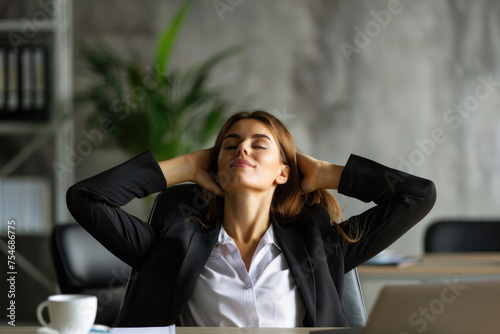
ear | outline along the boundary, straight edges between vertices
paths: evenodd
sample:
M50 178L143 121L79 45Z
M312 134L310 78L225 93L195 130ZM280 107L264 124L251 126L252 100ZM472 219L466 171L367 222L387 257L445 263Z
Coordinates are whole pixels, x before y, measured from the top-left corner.
M284 184L287 182L290 171L290 167L288 165L282 164L282 166L280 170L280 172L274 181L278 184Z

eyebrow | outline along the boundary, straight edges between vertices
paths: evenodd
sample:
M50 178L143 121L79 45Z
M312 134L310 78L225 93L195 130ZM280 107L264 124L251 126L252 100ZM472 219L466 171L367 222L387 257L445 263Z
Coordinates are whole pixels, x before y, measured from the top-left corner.
M268 136L264 134L254 134L250 137L255 138L266 138L270 141L272 141L269 136ZM227 139L228 138L235 138L240 139L241 137L237 134L232 133L234 134L229 134L224 137L223 141Z

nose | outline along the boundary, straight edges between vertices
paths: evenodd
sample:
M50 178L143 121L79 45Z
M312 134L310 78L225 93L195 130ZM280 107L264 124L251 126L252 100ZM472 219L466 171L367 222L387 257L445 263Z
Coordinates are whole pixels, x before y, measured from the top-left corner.
M237 155L240 156L242 153L242 151L244 155L248 155L249 154L249 150L247 146L243 141L238 147L237 151Z

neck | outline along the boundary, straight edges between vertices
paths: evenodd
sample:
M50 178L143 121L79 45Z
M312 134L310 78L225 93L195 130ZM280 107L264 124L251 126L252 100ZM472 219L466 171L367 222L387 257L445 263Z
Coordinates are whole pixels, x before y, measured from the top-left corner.
M233 239L238 244L258 243L270 225L270 218L269 216L273 192L266 193L244 192L240 192L234 193L226 193L224 207L224 219L223 224L226 231Z

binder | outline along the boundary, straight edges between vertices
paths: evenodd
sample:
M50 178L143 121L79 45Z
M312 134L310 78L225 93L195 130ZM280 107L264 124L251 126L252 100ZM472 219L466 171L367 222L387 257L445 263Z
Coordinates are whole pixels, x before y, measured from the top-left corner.
M6 64L7 66L6 59L6 52L5 48L0 47L0 113L3 112L4 106L5 106L6 94Z
M40 47L36 47L34 50L34 58L33 56L34 64L34 85L35 95L34 100L35 109L40 110L46 107L47 101L46 97L47 95L48 89L46 81L46 74L45 72L47 68L44 64L46 62L45 58L45 54L44 50Z
M9 112L13 112L17 111L18 107L19 99L19 79L18 77L19 73L19 69L18 56L14 49L9 49L8 52L8 71L7 76L8 80L7 95L7 109Z
M33 57L31 48L23 48L21 51L21 92L20 96L22 97L21 104L23 110L28 110L32 108L32 79L34 76L32 65L33 63Z
M43 45L29 45L15 49L8 45L0 45L0 122L2 119L19 120L48 120L49 116L50 89L49 80L49 62L47 48Z

